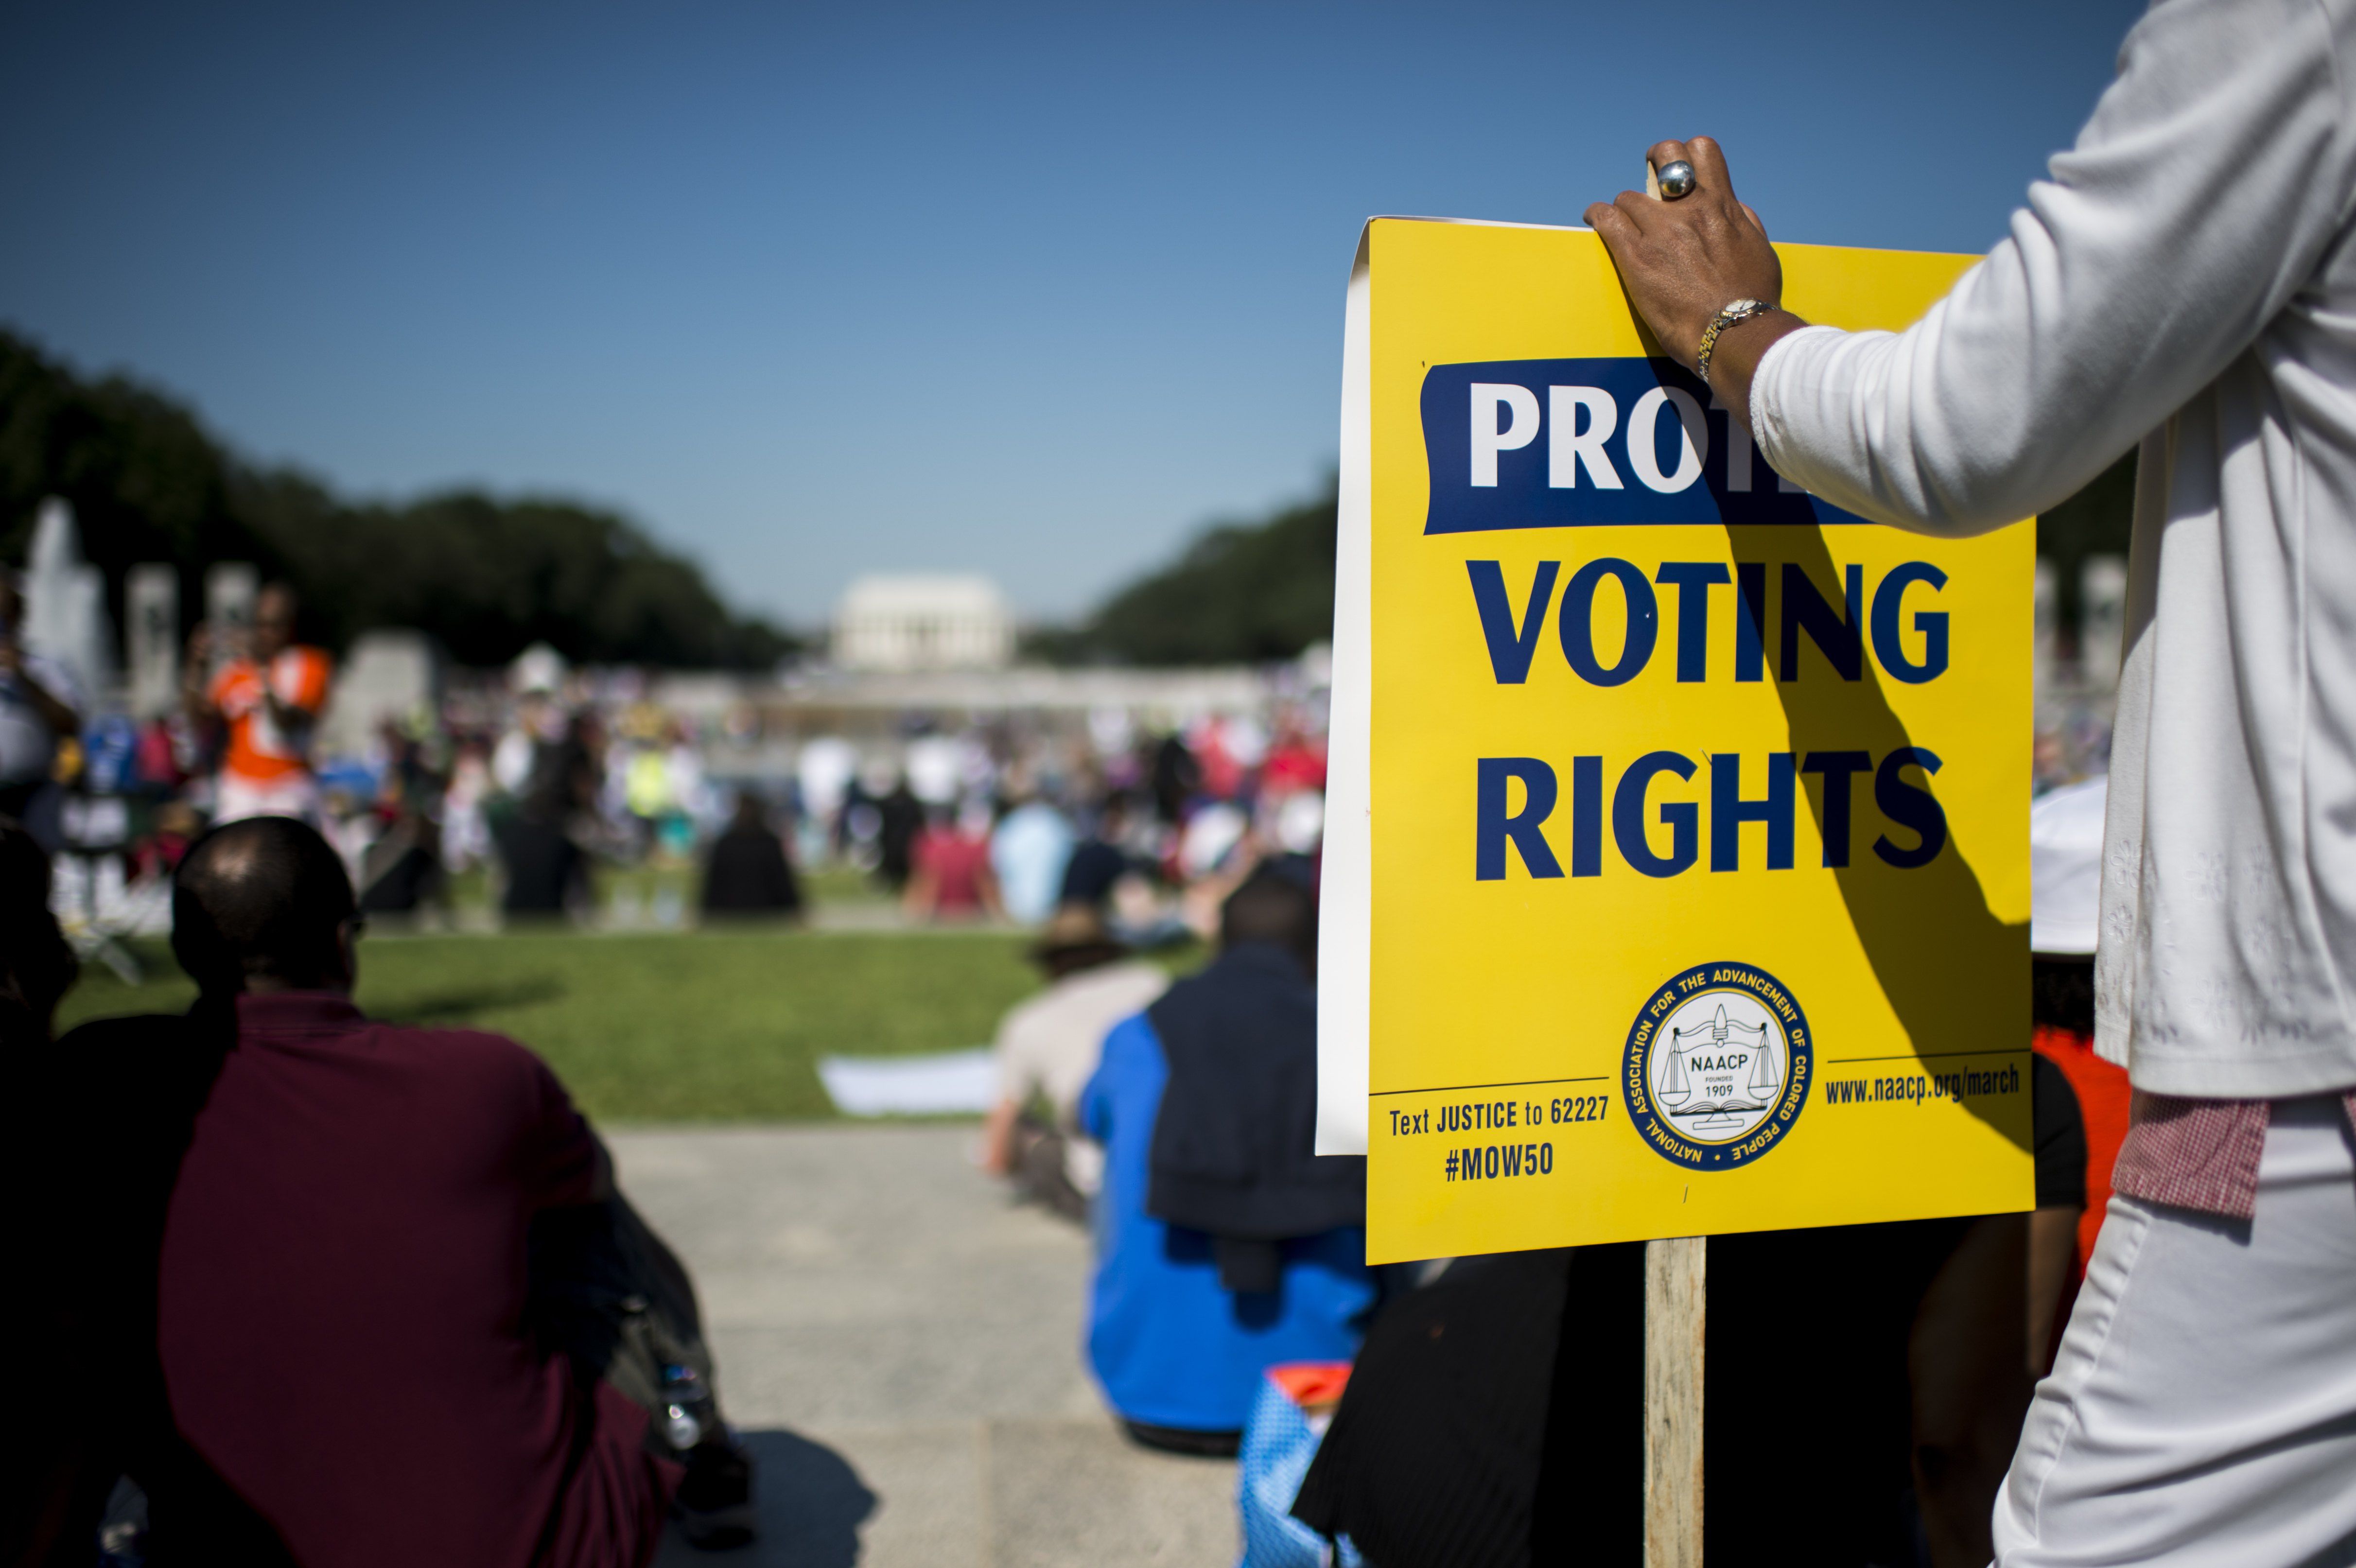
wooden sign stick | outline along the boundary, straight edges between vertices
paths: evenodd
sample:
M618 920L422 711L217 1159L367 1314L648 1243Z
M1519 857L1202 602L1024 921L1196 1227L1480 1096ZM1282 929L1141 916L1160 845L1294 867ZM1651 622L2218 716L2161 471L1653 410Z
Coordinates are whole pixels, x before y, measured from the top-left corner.
M1703 1441L1707 1239L1697 1237L1648 1241L1645 1248L1644 1439L1644 1530L1646 1568L1701 1568L1704 1484Z
M1644 1568L1701 1568L1704 1486L1703 1435L1706 1314L1706 1238L1655 1240L1646 1243L1644 1440ZM1648 156L1644 162L1646 195L1661 199L1657 171Z

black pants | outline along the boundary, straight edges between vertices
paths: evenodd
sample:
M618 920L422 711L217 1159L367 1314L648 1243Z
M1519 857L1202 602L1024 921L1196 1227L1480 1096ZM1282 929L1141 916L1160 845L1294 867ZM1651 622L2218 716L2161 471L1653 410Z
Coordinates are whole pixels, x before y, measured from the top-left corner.
M712 1357L704 1340L692 1284L679 1260L619 1193L602 1204L543 1213L535 1219L531 1234L528 1323L544 1348L563 1352L584 1382L601 1378L655 1417L652 1431L659 1435L676 1382L667 1369L685 1368L711 1398L710 1415L717 1422L717 1397Z
M21 823L35 797L45 785L46 779L37 779L16 783L0 784L0 816L14 820Z

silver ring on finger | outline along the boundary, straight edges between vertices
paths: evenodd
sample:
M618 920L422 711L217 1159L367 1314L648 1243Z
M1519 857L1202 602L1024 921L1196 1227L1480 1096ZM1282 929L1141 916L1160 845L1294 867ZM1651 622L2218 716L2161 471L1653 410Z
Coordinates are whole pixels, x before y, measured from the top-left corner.
M1678 200L1688 195L1696 188L1697 177L1692 163L1678 158L1660 166L1656 172L1656 180L1661 199L1670 201Z

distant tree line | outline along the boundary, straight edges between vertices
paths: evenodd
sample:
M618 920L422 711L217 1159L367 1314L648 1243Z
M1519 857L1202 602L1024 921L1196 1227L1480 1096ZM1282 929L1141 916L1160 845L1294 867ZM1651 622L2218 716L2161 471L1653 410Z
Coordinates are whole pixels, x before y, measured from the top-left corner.
M1175 562L1116 592L1098 610L1076 626L1035 633L1031 651L1056 661L1179 665L1269 661L1292 658L1311 644L1332 637L1337 503L1330 482L1319 498L1282 509L1260 522L1217 525L1202 533Z
M0 328L0 561L23 564L41 499L57 494L73 504L86 556L106 574L111 608L121 625L124 573L136 563L165 562L179 568L184 627L201 614L204 568L218 561L244 560L294 583L305 599L305 635L340 648L369 628L411 627L434 635L461 664L497 665L541 640L574 660L697 667L763 668L796 648L792 639L763 621L733 614L691 563L665 552L621 516L564 500L504 499L460 489L395 506L351 503L299 471L253 467L212 437L187 407L123 377L85 380L15 334Z
M1315 500L1281 509L1262 521L1217 525L1202 533L1176 561L1117 591L1101 607L1074 627L1040 628L1030 637L1028 651L1054 661L1178 665L1287 660L1332 634L1337 503L1331 486ZM2060 619L2073 629L2079 622L2080 568L2090 554L2126 554L2131 524L2136 458L2131 449L2079 492L2053 508L2039 521L2039 551L2058 566Z

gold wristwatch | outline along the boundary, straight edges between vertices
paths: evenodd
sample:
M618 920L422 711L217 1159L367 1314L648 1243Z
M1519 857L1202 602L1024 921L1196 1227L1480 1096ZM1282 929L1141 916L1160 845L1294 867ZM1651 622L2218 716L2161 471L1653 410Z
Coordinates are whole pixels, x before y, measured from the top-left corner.
M1770 312L1777 307L1758 299L1743 298L1730 303L1718 313L1702 335L1697 357L1697 373L1705 385L1709 384L1709 365L1716 343L1722 331L1738 322Z

